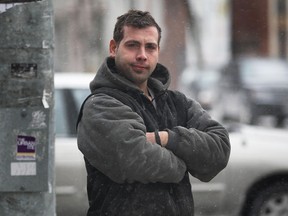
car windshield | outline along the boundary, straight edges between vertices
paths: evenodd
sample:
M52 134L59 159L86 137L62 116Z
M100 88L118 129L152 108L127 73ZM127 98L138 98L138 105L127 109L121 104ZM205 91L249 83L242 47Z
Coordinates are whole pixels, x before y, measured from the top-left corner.
M262 61L260 62L256 61L254 62L248 62L241 65L241 78L244 83L249 84L281 84L287 84L288 82L288 68L286 64L280 62L276 62Z
M80 109L80 107L85 98L89 95L89 90L87 89L56 89L55 92L55 108L56 112L55 112L56 134L57 136L66 137L71 137L76 136L76 122L78 117L78 113Z

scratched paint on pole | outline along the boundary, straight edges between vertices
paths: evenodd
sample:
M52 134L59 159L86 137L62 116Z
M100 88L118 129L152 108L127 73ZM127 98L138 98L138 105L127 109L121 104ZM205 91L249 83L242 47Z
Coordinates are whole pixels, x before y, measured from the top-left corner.
M37 64L29 63L12 63L11 66L11 74L13 78L26 78L26 79L30 78L30 79L38 77L37 76Z

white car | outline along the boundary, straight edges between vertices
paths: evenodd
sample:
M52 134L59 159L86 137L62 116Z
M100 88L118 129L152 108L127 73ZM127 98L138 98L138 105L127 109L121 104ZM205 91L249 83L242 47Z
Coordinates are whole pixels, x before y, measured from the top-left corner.
M227 167L209 183L202 183L193 179L192 186L196 204L195 208L200 215L243 216L277 216L288 215L288 149L288 131L283 129L278 129L240 125L230 131L231 151L231 156Z
M241 125L237 125L230 133L231 144L232 148L230 160L228 166L217 176L210 183L204 183L192 177L191 178L192 190L194 195L196 215L227 216L237 215L248 216L288 216L288 131L284 129L279 129L265 128ZM56 132L56 189L57 215L62 216L67 215L72 216L85 215L88 207L88 200L86 190L86 171L83 156L77 147L75 126L78 113L81 104L85 98L89 93L89 83L93 79L94 75L82 73L83 74L55 74Z
M93 74L79 73L56 73L54 78L55 88L55 126L56 130L55 149L55 154L56 190L56 206L57 216L76 216L85 215L88 207L88 200L86 190L86 172L85 165L82 153L78 150L76 136L76 123L79 109L83 100L90 94L89 85L94 76Z

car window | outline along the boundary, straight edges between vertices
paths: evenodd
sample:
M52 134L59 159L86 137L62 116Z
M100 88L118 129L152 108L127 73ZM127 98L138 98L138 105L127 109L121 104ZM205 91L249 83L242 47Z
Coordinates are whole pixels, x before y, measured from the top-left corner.
M67 137L72 137L76 136L76 122L78 117L78 113L80 109L82 103L89 93L90 93L88 89L56 89L55 92L55 118L56 136Z
M57 135L64 134L68 134L67 128L66 125L69 124L65 121L67 120L64 114L65 112L65 104L63 103L62 96L62 91L60 90L55 90L55 121L56 125L55 127L56 133Z
M275 84L288 83L288 68L286 64L278 62L259 62L255 61L257 62L251 62L244 64L242 64L241 69L241 78L244 83L252 84L256 82L259 83L267 84L271 83Z
M80 108L82 104L82 103L86 97L90 94L90 91L85 89L79 89L74 91L73 92L73 97L76 103L75 105L76 105L77 110L80 110Z

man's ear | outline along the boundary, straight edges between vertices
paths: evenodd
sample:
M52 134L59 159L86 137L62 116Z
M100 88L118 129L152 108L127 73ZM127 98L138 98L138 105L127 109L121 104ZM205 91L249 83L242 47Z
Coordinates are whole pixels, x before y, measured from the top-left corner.
M117 44L116 43L114 39L110 40L109 48L110 56L111 57L115 57L116 53Z

